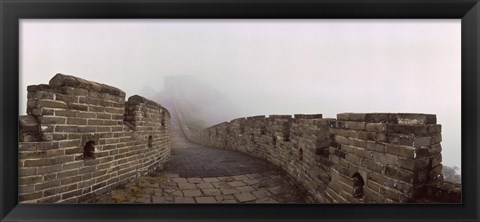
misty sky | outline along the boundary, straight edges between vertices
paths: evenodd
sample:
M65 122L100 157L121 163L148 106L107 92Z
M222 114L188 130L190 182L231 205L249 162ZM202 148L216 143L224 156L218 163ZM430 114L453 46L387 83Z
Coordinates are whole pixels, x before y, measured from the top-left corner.
M26 114L26 85L46 83L57 73L71 74L86 79L118 87L127 93L127 97L136 94L149 97L163 89L163 76L178 75L195 75L213 89L219 91L234 104L244 116L272 114L321 113L326 117L335 117L338 112L413 112L437 114L438 123L442 124L443 163L450 166L455 165L460 167L461 140L460 135L461 75L460 20L248 20L24 20L20 21L20 112Z

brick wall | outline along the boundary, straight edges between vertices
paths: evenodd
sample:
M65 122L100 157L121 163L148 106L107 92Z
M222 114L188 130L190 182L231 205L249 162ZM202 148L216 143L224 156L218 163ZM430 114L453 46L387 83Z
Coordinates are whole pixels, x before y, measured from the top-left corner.
M454 189L444 185L441 161L441 126L436 123L436 115L419 114L364 113L345 113L337 115L337 119L323 119L321 114L313 115L285 115L257 116L237 119L210 127L204 130L193 130L183 125L186 136L193 142L212 147L237 150L268 161L280 167L305 188L320 202L347 203L387 203L422 202L430 200L441 202L460 202L461 192L458 186ZM449 195L448 200L432 196L432 190L441 190Z
M20 116L19 143L19 201L26 203L45 203L58 202L75 203L87 201L117 186L146 173L156 167L162 167L170 155L170 114L166 109L152 101L139 96L132 96L126 102L124 92L116 88L67 75L58 74L46 85L28 86L27 116ZM86 157L84 150L90 144L94 144L93 158Z

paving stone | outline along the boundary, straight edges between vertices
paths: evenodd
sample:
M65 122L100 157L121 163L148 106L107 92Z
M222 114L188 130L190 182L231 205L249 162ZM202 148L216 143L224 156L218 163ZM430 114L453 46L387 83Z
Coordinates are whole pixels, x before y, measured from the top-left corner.
M163 191L163 193L170 194L178 190L179 189L162 189Z
M210 183L203 182L201 183L196 184L196 185L198 188L203 189L214 188L214 186Z
M174 192L170 193L170 196L178 197L182 197L183 196L183 192L180 190L175 190Z
M143 192L149 195L131 198L123 202L160 203L189 202L236 203L248 203L252 202L259 203L306 203L313 200L303 191L291 184L285 183L287 176L271 164L267 162L236 151L209 148L196 145L187 145L183 148L173 148L170 162L163 171L158 171L141 178L144 183ZM111 192L100 196L98 200L107 203L116 201L110 196L116 192L127 194L137 187L137 181L131 180L124 188L118 187Z
M266 189L273 194L275 194L275 195L280 193L282 192L282 188L279 186L275 186L277 187L271 187Z
M135 203L151 203L151 198L149 195L148 197L144 197L138 198L135 200Z
M222 204L231 203L238 203L238 202L232 199L230 200L224 200L218 203L224 203Z
M256 179L265 177L265 176L258 174L248 174L247 176L251 178L252 179Z
M156 189L148 187L146 188L144 188L144 193L147 194L153 195L155 192L154 190Z
M252 194L256 197L260 199L270 197L271 195L271 194L268 190L264 189L260 189L262 190L253 191Z
M241 192L248 192L255 191L255 189L253 187L249 186L240 186L242 187L237 187L235 188Z
M152 189L159 188L160 187L158 183L154 183L156 184L145 184L144 187L147 188Z
M234 182L230 182L226 183L230 186L235 187L245 186L246 184L240 181L232 181Z
M226 182L230 182L235 181L235 179L231 177L228 177L224 178L225 183Z
M236 180L240 180L251 179L246 175L237 175L235 176L231 176Z
M213 197L195 197L196 202L199 203L217 203L216 199Z
M220 195L222 194L220 190L218 189L203 189L201 190L203 194L203 195L208 196L215 196Z
M191 183L203 183L204 182L202 178L188 178L188 182Z
M168 173L164 174L165 177L170 178L178 178L179 176L179 174L177 173Z
M227 186L229 187L227 188L232 188L229 186L224 182L213 182L212 185L216 188L226 188L228 187L224 187Z
M194 185L196 184L190 183L178 183L178 187L181 189L196 189L198 188Z
M251 185L259 183L260 182L256 179L245 179L241 181L248 185Z
M188 183L188 180L185 178L172 178L172 182L173 181L177 183Z
M175 197L174 202L175 203L195 203L195 200L191 197Z
M234 194L239 193L241 192L235 189L220 189L220 191L224 194Z
M264 199L259 199L254 202L256 203L279 203L279 202L271 198L262 198Z
M242 193L238 194L234 194L234 195L238 200L240 202L246 202L256 200L256 197L254 196L250 193Z
M218 201L229 200L233 200L236 198L232 195L217 195L219 196L215 196L215 199Z
M192 197L201 196L202 194L203 193L199 190L182 190L184 196L187 197Z
M161 183L160 186L160 188L165 189L177 189L178 187L176 183L174 184Z
M206 182L212 183L213 182L219 182L220 180L218 178L214 177L210 177L208 178L204 178L202 179Z
M173 203L174 201L174 199L170 197L163 197L153 196L152 199L152 203Z
M164 194L163 189L154 189L154 194L152 195L159 196L163 196L163 192Z

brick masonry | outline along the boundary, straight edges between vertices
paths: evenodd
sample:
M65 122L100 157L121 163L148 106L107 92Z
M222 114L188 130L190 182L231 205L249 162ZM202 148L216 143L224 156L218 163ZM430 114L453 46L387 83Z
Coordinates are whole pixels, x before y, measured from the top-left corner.
M461 203L461 191L458 185L453 185L443 181L441 149L441 125L437 124L435 115L398 113L343 113L337 115L337 119L324 119L321 114L313 115L275 115L240 118L213 126L203 130L194 130L182 125L188 139L200 144L217 148L237 150L268 161L280 167L314 196L318 202L335 203L395 203L418 202L440 202Z
M84 202L108 191L117 186L128 182L157 168L162 168L169 158L171 150L170 133L170 114L168 110L156 103L137 95L131 97L125 102L125 93L117 88L67 75L57 74L47 84L28 86L27 115L19 117L19 203L50 203L54 202L73 203ZM94 143L93 158L84 157L84 147Z

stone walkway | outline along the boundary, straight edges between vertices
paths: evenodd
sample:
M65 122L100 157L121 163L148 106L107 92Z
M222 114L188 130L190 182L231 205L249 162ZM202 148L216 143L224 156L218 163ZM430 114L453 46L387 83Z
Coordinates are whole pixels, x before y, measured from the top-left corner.
M297 186L288 179L285 173L267 162L236 151L217 149L199 146L178 138L174 138L173 143L174 147L171 159L165 170L151 173L137 181L129 183L97 198L94 203L214 203L309 203L313 200L304 190Z

